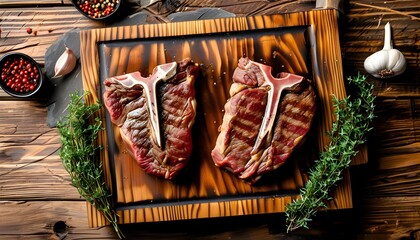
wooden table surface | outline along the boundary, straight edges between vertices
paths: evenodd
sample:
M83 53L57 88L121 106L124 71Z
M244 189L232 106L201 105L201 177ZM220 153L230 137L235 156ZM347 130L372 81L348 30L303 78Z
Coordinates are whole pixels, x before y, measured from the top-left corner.
M318 213L311 224L309 230L299 230L292 234L285 234L284 214L276 214L169 222L133 224L120 226L129 239L351 239L420 239L420 0L391 1L365 0L351 0L345 2L340 18L340 40L343 60L344 76L354 75L359 71L364 74L363 61L370 54L383 48L383 23L392 22L394 46L405 55L408 65L406 72L401 76L388 80L378 80L371 77L367 79L375 84L376 106L376 118L373 124L373 130L368 137L369 162L351 169L353 196L353 209L323 211ZM116 239L111 227L88 228L86 204L73 187L58 155L60 140L57 130L47 126L47 109L44 100L22 100L10 97L0 90L0 239L59 239L58 234L66 239ZM65 33L75 28L100 28L108 25L91 21L80 15L68 0L2 0L0 4L0 54L16 51L28 54L42 65L47 48ZM315 2L310 0L291 1L283 0L208 0L204 1L194 0L129 0L132 14L143 11L148 14L147 21L151 23L168 22L170 13L196 10L203 7L219 8L240 16L272 14L314 9ZM29 27L37 32L36 36L25 31Z

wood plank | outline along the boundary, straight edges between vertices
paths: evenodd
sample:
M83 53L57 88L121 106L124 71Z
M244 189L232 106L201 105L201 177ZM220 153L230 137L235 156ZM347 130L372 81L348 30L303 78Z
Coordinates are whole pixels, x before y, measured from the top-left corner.
M416 163L411 164L411 165L398 168L387 169L383 170L378 174L372 176L368 179L369 185L365 186L364 190L370 193L371 196L379 197L388 196L416 196L420 194L420 189L419 185L420 181L418 177L420 173L420 164Z
M0 201L0 208L2 212L2 216L0 219L0 238L3 239L61 239L54 235L53 227L57 222L62 221L68 226L65 230L65 235L66 239L75 239L81 236L83 238L87 236L92 239L117 239L111 227L95 228L90 228L87 223L86 202L82 200L77 201Z
M43 157L38 160L38 156L34 156L31 160L26 163L21 163L24 161L14 160L9 162L5 161L0 161L1 165L0 169L2 173L0 176L0 182L2 189L0 196L1 200L39 200L66 199L70 200L79 199L80 197L76 189L70 185L70 179L67 172L63 168L61 161L57 156L51 157ZM15 149L12 151L19 151ZM41 148L39 145L37 148Z
M416 157L420 152L419 143L419 132L418 128L420 120L418 117L418 108L417 104L420 100L408 99L378 99L376 102L376 106L375 115L377 116L373 123L374 128L370 138L376 140L371 143L375 148L375 155L377 156L380 163L384 168L396 168L401 167L397 164L403 164L403 159L409 158L416 163ZM402 161L392 161L392 159L400 157ZM392 114L396 112L399 114Z
M27 200L80 199L79 195L76 189L70 185L69 175L64 169L58 154L61 144L57 129L48 128L46 121L47 112L45 107L37 102L25 101L0 101L0 187L1 185L0 198L3 200L14 200L23 201Z
M419 99L379 98L375 101L376 107L376 118L373 124L373 130L369 136L370 157L368 165L358 168L352 169L355 212L361 221L362 231L369 240L376 236L388 239L400 239L415 233L419 229L420 217L418 213L420 189L420 136Z
M406 197L408 196L400 197L394 196L392 197L370 198L363 202L363 206L361 211L365 211L361 219L364 229L367 233L376 234L374 233L384 234L387 239L401 239L402 236L406 236L411 232L416 232L420 227L420 215L417 213L420 206L420 197L416 196ZM382 204L378 204L379 201Z

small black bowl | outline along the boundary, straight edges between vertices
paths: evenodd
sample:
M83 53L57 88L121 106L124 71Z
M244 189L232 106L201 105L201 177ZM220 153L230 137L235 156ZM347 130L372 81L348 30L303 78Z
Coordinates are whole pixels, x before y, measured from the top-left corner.
M0 87L8 94L14 97L23 98L27 98L35 95L41 88L44 83L44 77L41 69L37 62L26 54L20 53L14 52L16 53L10 53L3 55L0 59Z
M107 22L111 22L116 20L122 17L123 11L124 0L71 0L76 9L83 15L91 20ZM86 9L82 9L87 7L85 6L92 7L92 10ZM107 13L107 9L113 9L108 12ZM108 3L113 5L108 7ZM95 17L95 11L97 15ZM94 10L96 7L96 11ZM96 5L97 7L93 6Z

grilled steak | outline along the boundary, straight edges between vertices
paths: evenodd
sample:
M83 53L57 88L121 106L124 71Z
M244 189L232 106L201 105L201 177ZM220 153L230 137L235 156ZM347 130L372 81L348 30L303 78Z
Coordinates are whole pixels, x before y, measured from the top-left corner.
M105 81L105 92L103 96L106 107L110 114L112 123L119 127L122 138L127 145L129 151L146 173L167 179L173 179L187 163L192 151L192 141L191 130L196 114L196 106L194 82L198 74L199 67L190 60L186 59L178 63L174 62L157 66L150 77L144 78L137 72L107 79Z
M284 163L309 130L316 107L314 90L307 80L300 76L282 72L277 79L271 75L271 67L251 61L247 58L241 58L233 76L233 83L230 90L230 98L225 105L225 113L215 147L211 153L214 163L218 166L231 172L248 183L255 183L263 174L273 171Z

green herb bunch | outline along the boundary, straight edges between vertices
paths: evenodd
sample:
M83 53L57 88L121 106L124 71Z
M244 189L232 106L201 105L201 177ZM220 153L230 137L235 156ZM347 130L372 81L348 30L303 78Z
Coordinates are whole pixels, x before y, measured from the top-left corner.
M373 85L368 83L365 76L359 74L355 77L349 77L348 81L356 86L359 91L359 97L353 99L349 96L339 101L334 95L333 98L336 119L329 134L330 142L325 151L321 153L319 158L309 172L309 179L305 185L300 191L301 197L288 205L285 213L286 217L287 231L292 231L302 227L308 228L308 224L319 209L327 207L325 203L326 200L331 200L330 193L331 189L342 179L342 174L343 170L349 167L352 159L358 152L355 148L365 142L365 134L371 130L369 126L374 117L374 106Z
M118 216L111 206L110 199L111 195L108 187L104 181L101 161L95 160L97 152L102 148L95 143L99 132L103 130L102 121L98 118L94 119L94 123L89 122L90 117L101 108L100 102L90 105L85 105L83 100L84 96L90 94L87 90L81 97L76 93L70 95L70 102L68 108L68 114L65 118L58 122L57 126L60 134L62 145L60 153L60 157L64 167L70 176L72 185L77 188L79 194L95 207L99 211L103 214L106 219L111 223L120 239L125 238L117 224Z

